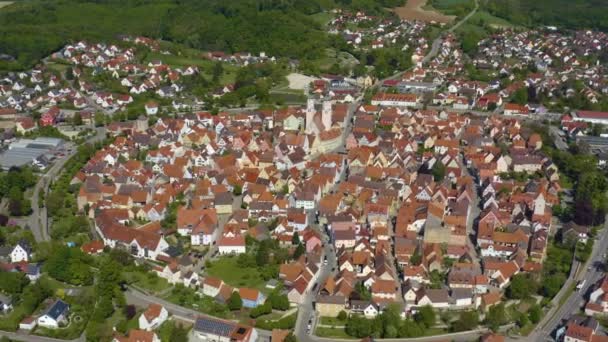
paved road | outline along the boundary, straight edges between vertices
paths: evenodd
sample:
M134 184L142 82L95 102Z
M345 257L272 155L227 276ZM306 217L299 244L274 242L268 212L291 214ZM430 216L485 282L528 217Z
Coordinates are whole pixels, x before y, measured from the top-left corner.
M548 313L529 337L535 341L543 341L552 340L552 336L557 328L566 320L571 316L579 312L584 306L586 302L586 295L591 288L604 274L600 266L604 261L603 255L608 248L608 222L606 222L599 236L599 240L595 241L592 253L586 264L581 264L576 261L573 262L573 269L579 272L572 271L568 279L559 294L553 299L554 307ZM583 279L587 280L582 290L572 292L564 304L558 308L559 302L570 286Z
M35 186L31 200L32 212L27 221L36 241L39 242L46 241L50 241L50 235L48 229L48 220L47 209L45 204L41 209L39 205L39 194L42 189L45 195L48 195L49 186L61 172L66 163L77 153L77 148L73 148L71 152L56 160L52 166L39 180ZM89 143L102 142L106 135L104 127L96 128L96 135L90 138L85 142Z

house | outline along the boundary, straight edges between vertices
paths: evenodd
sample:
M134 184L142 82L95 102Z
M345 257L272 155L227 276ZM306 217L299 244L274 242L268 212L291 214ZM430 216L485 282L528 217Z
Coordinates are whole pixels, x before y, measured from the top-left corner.
M415 107L418 105L419 101L418 95L414 94L397 94L383 93L379 93L374 95L370 103L375 106L385 106L408 107Z
M562 227L561 234L562 242L571 241L586 243L589 238L589 228L585 226L579 225L573 222L568 222Z
M504 112L503 110L504 115L527 115L529 114L529 110L528 106L521 105L514 103L508 103L504 105Z
M263 304L266 299L264 295L260 291L256 289L246 288L239 288L239 294L242 300L243 307L250 308L254 308L258 306Z
M31 252L32 250L28 242L24 240L20 240L13 249L10 254L11 262L15 263L24 261L27 262L30 260L31 256Z
M158 113L159 105L154 101L150 101L145 104L145 110L147 115L155 115Z
M589 111L580 110L572 112L572 121L582 121L590 123L608 124L608 112Z
M208 276L204 279L203 284L202 291L204 295L214 298L218 295L220 291L223 284L223 282L221 279L209 276Z
M68 323L69 305L61 300L57 300L37 319L37 323L39 326L51 329L56 329L60 327L60 325L64 325Z
M608 313L608 279L605 275L598 283L594 285L594 289L591 293L589 297L589 301L585 307L585 314L590 316L599 315L603 315Z
M102 237L105 246L112 248L123 247L135 257L153 260L156 260L158 256L165 255L164 251L169 247L169 245L159 231L153 231L146 229L136 229L125 226L116 220L113 211L104 210L95 219L95 225L97 233Z
M319 316L330 317L337 317L339 313L345 309L346 303L346 298L341 295L322 295L317 298L316 306L316 310L319 314Z
M139 328L143 330L150 331L155 329L159 327L163 323L167 320L168 316L168 311L162 306L158 304L154 303L149 305L147 309L140 315L139 320Z
M241 254L246 252L246 246L245 239L241 234L234 236L227 236L225 235L220 238L217 244L218 248L219 254L223 255L230 254Z
M133 329L129 331L127 336L120 336L118 335L113 338L112 342L160 342L160 338L154 332L143 330Z
M221 320L209 317L200 317L195 320L192 335L199 341L233 342L254 342L258 340L258 334L256 329L242 325L229 321Z

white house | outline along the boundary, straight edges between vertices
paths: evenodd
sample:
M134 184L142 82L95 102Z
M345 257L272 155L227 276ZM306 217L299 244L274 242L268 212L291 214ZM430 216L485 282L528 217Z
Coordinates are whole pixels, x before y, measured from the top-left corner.
M67 324L68 320L69 310L69 305L61 300L58 300L46 310L37 320L37 324L40 326L51 329L57 329L61 325Z
M10 254L11 262L15 263L23 261L27 262L30 260L31 254L31 248L27 242L25 241L20 241L13 249Z
M157 328L168 319L168 311L162 306L158 304L150 304L147 309L143 312L139 318L139 328L143 330L149 331L153 330Z
M244 237L241 235L234 236L230 236L224 235L219 239L218 244L218 248L219 254L223 255L228 254L241 254L246 252L246 246Z
M158 112L159 106L156 102L152 101L146 103L145 108L147 116L148 115L156 115Z

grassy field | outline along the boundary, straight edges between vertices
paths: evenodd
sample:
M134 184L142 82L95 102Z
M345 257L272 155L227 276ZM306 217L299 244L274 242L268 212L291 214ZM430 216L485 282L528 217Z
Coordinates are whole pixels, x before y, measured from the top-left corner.
M346 321L339 320L338 318L334 317L320 317L320 321L319 322L320 324L336 326L342 326L346 324Z
M8 6L15 2L13 1L0 1L0 9L7 6Z
M309 17L316 22L324 26L328 24L333 18L333 14L332 14L328 12L320 12L310 15Z
M264 291L265 282L256 268L244 267L238 263L238 258L234 256L222 256L216 260L212 261L210 266L206 270L207 274L221 279L226 283L234 287L246 287L255 288Z
M146 273L141 271L135 270L124 272L123 274L126 282L140 288L154 293L158 293L163 291L171 287L167 280L159 277L153 273Z
M471 23L482 26L485 24L493 28L503 28L514 27L511 23L501 18L495 16L485 11L478 11L469 19L468 23Z
M316 336L321 337L330 338L351 339L355 340L356 339L352 337L348 335L347 335L343 328L333 328L321 327L317 327L315 333Z

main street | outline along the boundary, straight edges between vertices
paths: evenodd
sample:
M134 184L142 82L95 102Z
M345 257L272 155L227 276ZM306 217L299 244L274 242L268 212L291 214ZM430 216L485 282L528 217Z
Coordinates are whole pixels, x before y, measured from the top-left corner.
M571 316L578 313L584 307L589 290L603 277L604 273L600 266L605 261L603 255L608 248L608 222L606 222L600 233L599 239L595 243L591 255L585 264L581 264L575 260L572 266L573 270L564 285L561 292L555 298L553 302L554 310L550 310L534 331L529 337L534 341L551 340L554 335L556 329L566 320ZM565 302L562 299L563 295L567 295L571 287L577 282L585 279L585 284L581 290L577 290L573 291ZM559 307L559 302L564 303Z

